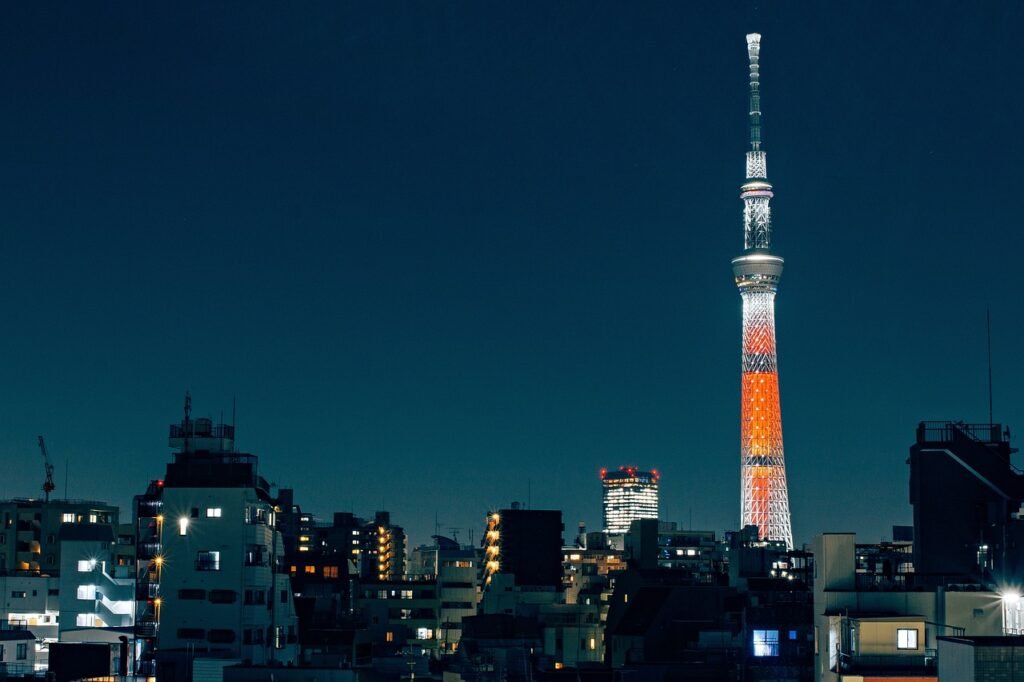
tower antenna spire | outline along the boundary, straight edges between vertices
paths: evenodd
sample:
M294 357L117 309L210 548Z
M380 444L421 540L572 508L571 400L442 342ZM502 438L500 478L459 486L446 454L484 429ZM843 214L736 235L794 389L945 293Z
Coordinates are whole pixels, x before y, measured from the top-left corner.
M757 33L750 33L746 37L750 74L750 94L749 117L751 150L756 151L760 150L761 139L760 132L760 115L759 68L759 56L761 35Z

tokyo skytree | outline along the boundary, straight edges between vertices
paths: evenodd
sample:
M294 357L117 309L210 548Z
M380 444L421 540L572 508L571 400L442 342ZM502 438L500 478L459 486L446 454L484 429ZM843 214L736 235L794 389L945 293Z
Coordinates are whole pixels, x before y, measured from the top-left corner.
M778 379L774 314L774 300L783 269L784 260L770 251L772 232L770 206L772 186L767 180L765 151L761 150L759 71L760 34L750 33L746 37L750 69L750 150L746 152L746 181L741 187L744 227L744 253L732 261L732 268L742 301L743 317L742 358L741 451L741 526L757 525L761 539L784 541L789 549L793 544L784 455Z

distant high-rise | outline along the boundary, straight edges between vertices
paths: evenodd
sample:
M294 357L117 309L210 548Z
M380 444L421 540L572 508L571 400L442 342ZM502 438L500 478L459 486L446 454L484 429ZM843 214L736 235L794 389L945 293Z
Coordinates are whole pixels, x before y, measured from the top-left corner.
M547 510L523 509L514 501L511 508L492 512L487 515L484 543L484 588L490 585L492 577L497 573L514 574L516 586L549 586L561 590L563 575L563 527L561 510Z
M783 259L771 252L771 225L770 200L773 196L772 186L767 180L765 151L761 149L760 124L759 61L760 35L752 32L746 36L750 69L750 150L746 154L746 181L740 190L744 205L744 253L732 261L734 276L742 298L743 320L741 424L741 527L756 525L762 539L783 541L792 549L793 543L784 456L777 364L774 316L774 299L783 269Z
M609 534L623 534L628 532L632 521L640 519L659 518L658 495L659 474L655 471L641 471L634 467L623 466L616 471L601 470L603 494L603 531Z

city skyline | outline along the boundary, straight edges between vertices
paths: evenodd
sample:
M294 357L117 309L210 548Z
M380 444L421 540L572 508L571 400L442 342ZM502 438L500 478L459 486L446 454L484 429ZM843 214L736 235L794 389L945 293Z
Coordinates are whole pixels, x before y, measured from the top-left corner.
M65 459L70 459L70 496L127 505L166 465L166 426L179 418L184 391L191 390L200 416L230 415L237 396L238 449L260 456L261 472L315 514L388 509L418 545L439 525L481 531L486 511L529 499L532 508L563 509L566 526L600 526L599 468L608 461L644 461L662 472L661 508L664 519L715 531L738 527L736 329L742 320L727 266L736 249L738 155L745 130L742 36L755 29L765 36L766 117L775 182L786 189L772 206L785 225L777 249L790 263L776 331L786 353L781 371L794 537L798 547L822 530L854 530L871 540L910 520L905 460L917 422L929 419L987 420L985 310L992 309L995 421L1021 429L1024 411L1013 395L1024 371L1012 362L1012 343L1022 331L1013 286L1016 121L1024 95L1012 86L1019 8L852 7L690 8L667 3L643 8L536 7L523 15L504 8L313 7L301 18L258 5L242 18L221 9L11 8L2 28L9 96L0 111L7 141L0 159L3 177L1 382L8 399L0 422L1 498L39 495L44 473L35 438L43 434L56 470L56 498L64 497Z

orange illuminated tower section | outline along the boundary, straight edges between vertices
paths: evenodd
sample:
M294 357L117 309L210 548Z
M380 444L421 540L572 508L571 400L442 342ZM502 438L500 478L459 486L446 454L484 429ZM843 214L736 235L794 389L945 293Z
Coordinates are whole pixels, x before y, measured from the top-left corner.
M743 318L741 435L741 526L756 525L762 539L782 541L791 549L793 544L784 455L777 364L774 316L774 300L785 261L771 252L771 225L770 200L773 196L771 184L767 180L765 151L761 150L759 72L760 34L753 33L746 36L750 69L750 149L746 155L746 180L741 189L741 197L744 203L744 253L732 261L734 276L742 298Z

